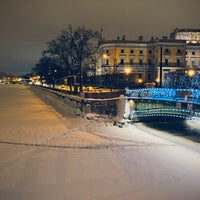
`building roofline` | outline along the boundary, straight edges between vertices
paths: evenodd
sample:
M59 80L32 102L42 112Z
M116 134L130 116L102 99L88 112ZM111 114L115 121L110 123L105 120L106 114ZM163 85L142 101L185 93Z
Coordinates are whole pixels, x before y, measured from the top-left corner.
M169 39L168 38L162 39L164 38L160 39L156 38L157 39L148 40L150 41L136 40L105 40L99 41L99 46L109 44L129 44L127 43L136 44L149 44L164 43L180 43L184 44L185 43L186 45L186 41L185 40Z
M141 40L143 41L137 40L101 40L100 42L99 40L99 45L108 44L116 44L131 43L135 43L139 44L139 43L143 44L147 44L151 42L147 41L145 41Z
M176 32L200 32L200 29L194 29L188 28L184 28L182 29L177 29Z

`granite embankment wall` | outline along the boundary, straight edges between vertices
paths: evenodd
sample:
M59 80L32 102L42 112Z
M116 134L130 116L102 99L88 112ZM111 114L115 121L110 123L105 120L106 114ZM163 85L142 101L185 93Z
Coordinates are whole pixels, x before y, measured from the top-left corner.
M80 96L76 95L69 95L62 91L59 91L47 88L39 87L35 86L31 86L31 91L32 89L35 93L39 92L38 96L40 96L40 98L47 99L49 95L53 96L60 99L60 101L66 105L72 110L73 110L74 114L77 115L83 116L89 113L95 113L103 116L112 118L116 120L120 120L123 117L125 105L125 97L123 93L125 92L121 91L112 91L106 94L105 93L99 94L99 93L95 95L95 93L91 94L86 93L82 93Z

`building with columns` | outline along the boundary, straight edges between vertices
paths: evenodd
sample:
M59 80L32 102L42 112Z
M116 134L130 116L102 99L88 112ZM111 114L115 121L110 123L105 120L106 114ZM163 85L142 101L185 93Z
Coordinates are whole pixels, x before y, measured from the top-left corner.
M161 39L156 38L156 39L153 38L149 41L144 41L141 35L137 40L125 40L125 37L121 39L115 40L104 40L99 42L99 47L96 53L96 75L115 74L136 85L138 84L149 83L159 84L162 80L166 73L177 71L185 71L185 63L186 45L185 41L181 40L169 39L166 36Z

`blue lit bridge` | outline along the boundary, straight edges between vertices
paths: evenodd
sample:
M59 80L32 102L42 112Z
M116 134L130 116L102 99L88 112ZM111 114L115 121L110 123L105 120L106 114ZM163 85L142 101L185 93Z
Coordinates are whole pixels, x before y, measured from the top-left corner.
M126 99L125 112L124 117L136 121L141 121L174 120L182 120L186 119L191 120L200 120L200 90L189 90L173 89L153 88L148 89L126 90Z

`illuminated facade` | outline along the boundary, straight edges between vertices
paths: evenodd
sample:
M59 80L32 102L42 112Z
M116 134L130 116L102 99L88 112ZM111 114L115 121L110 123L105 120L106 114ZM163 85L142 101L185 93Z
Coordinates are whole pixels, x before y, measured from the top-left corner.
M150 82L154 82L156 77L155 68L155 52L154 43L146 42L140 39L141 40L135 41L121 40L101 41L98 50L96 54L97 58L97 75L114 74L120 74L128 77L132 82L137 83Z
M183 40L176 40L168 39L165 37L162 39L153 39L149 41L143 41L141 37L138 41L121 40L101 41L96 55L96 75L115 74L121 74L128 77L130 81L136 84L145 83L151 83L160 82L161 78L165 76L165 72L166 73L183 70L184 71L185 64L186 44ZM162 73L159 72L162 66Z
M170 37L174 39L183 40L187 43L186 50L186 64L187 68L191 68L191 67L195 69L196 71L200 71L200 29L180 29L176 28L170 35Z
M200 71L200 44L187 44L186 55L186 64L188 67L192 67L196 69L198 71Z
M164 37L165 38L161 39L156 43L155 47L156 51L155 49L156 54L155 55L156 59L157 73L157 80L155 81L159 82L163 80L166 75L167 74L171 72L184 72L185 70L185 59L186 49L186 45L185 41L182 40L168 39Z
M195 44L199 43L200 45L200 29L180 29L176 28L170 35L170 37L171 39L184 40L187 42L185 43L190 43Z

